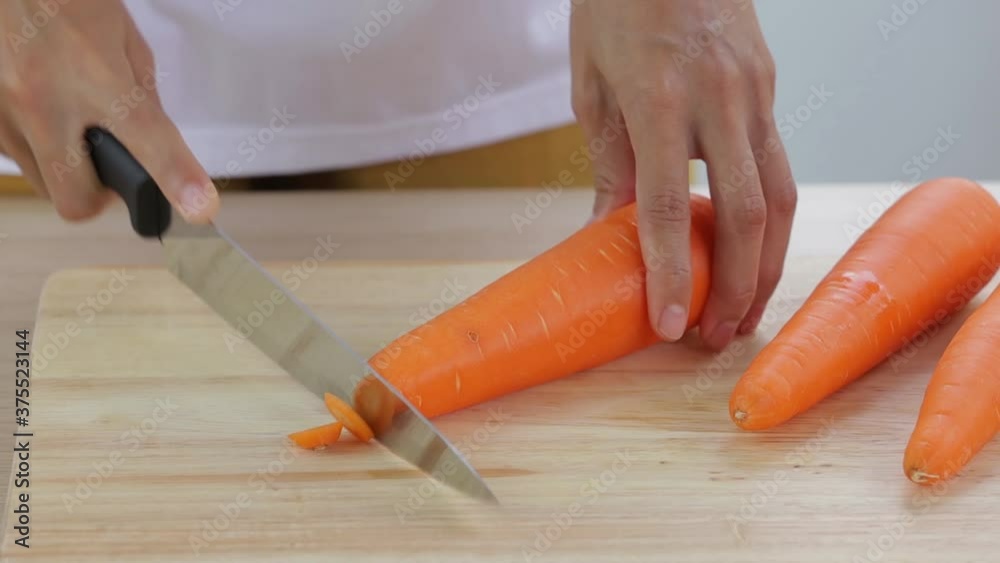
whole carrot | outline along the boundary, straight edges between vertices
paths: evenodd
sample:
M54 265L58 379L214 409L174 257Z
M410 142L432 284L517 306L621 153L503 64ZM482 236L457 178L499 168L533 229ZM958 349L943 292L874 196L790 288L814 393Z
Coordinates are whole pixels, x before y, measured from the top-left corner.
M918 418L904 455L904 470L908 478L917 484L930 484L952 477L987 443L1000 431L1000 372L996 371L1000 363L1000 290L997 291L967 319L946 349L936 368L928 385Z
M945 178L926 182L903 196L850 248L772 341L755 358L733 390L729 411L734 422L743 429L756 430L771 428L799 414L870 370L922 331L948 319L974 296L996 272L1000 258L1000 208L994 198L980 186L965 179Z
M597 222L592 223L549 250L517 268L458 305L394 341L372 357L368 362L428 417L437 416L597 366L643 348L659 340L648 320L645 285L646 271L640 250L634 203ZM691 245L693 289L689 327L698 322L708 291L714 213L708 199L692 195ZM355 408L365 411L368 419L384 419L383 412L392 406L380 385L370 379L362 382L356 391Z

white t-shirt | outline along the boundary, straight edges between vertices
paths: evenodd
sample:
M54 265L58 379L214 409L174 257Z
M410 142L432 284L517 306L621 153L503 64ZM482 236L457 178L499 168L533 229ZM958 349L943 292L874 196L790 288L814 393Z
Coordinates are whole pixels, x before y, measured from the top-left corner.
M339 168L458 150L554 127L571 121L568 49L568 0L381 0L266 2L239 0L125 0L156 56L159 88L163 104L206 169L214 176L267 175ZM9 161L0 164L0 170L17 170Z

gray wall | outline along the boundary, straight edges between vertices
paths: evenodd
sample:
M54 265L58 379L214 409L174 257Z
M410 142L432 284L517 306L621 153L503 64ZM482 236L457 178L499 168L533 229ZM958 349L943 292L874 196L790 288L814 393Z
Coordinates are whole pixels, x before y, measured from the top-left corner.
M757 9L778 68L778 96L775 113L780 117L797 110L808 119L783 133L797 179L801 182L881 181L913 182L933 176L960 175L982 180L1000 180L1000 49L1000 2L993 0L756 0ZM815 111L798 109L808 102L811 88L823 85L834 95ZM880 31L879 20L892 24L894 4L901 9L895 17L900 29ZM940 137L938 130L950 128L954 138ZM913 161L914 158L936 160L933 164ZM904 8L912 13L903 23Z

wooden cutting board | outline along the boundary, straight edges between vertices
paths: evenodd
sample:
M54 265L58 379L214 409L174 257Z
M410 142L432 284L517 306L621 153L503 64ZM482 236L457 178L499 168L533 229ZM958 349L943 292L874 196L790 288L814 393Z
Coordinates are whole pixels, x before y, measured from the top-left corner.
M1000 541L1000 443L990 444L961 478L939 489L918 489L902 477L901 456L932 367L959 323L955 322L779 430L756 434L739 432L726 416L729 393L738 375L834 261L832 256L795 259L757 337L715 356L694 341L658 346L606 366L435 420L441 431L465 451L503 503L498 509L482 506L434 484L379 447L347 442L325 452L299 452L286 444L285 433L331 420L323 405L248 343L230 345L232 333L198 298L161 269L95 269L64 271L46 284L34 333L30 428L30 549L18 548L11 514L23 489L13 486L3 547L10 561L136 562L199 561L396 561L413 562L516 561L769 561L995 561ZM347 263L332 267L305 262L272 267L308 305L365 353L501 275L514 264L419 264Z

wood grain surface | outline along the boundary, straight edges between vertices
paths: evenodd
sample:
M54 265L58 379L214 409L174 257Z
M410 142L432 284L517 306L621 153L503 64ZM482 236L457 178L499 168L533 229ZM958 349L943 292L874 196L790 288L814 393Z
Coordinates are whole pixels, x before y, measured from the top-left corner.
M233 344L232 333L198 298L162 270L137 268L72 270L51 277L43 292L36 329L32 458L33 548L16 554L19 561L525 561L843 561L864 560L911 561L988 561L997 548L1000 447L989 446L960 479L940 489L918 489L902 477L901 455L931 369L957 322L776 432L742 434L728 420L726 406L731 386L758 349L772 336L835 259L829 256L794 260L757 337L713 356L691 339L676 345L660 345L609 365L435 420L443 432L465 450L502 502L500 509L482 506L442 489L381 449L348 441L326 452L299 452L285 444L285 433L330 420L323 404L248 344ZM320 316L366 354L434 312L479 288L512 267L512 262L411 264L351 263L309 269L307 261L272 266ZM14 536L8 527L3 549L10 554ZM89 315L87 303L99 305L99 314Z
M738 357L711 356L695 347L659 347L601 369L498 401L513 418L484 438L471 457L513 512L480 512L448 492L437 492L403 525L392 507L411 483L423 483L403 465L377 450L350 451L342 477L329 478L330 458L298 457L279 484L248 484L250 474L274 460L281 448L232 425L260 417L265 440L325 416L306 394L291 406L269 401L263 410L233 399L226 383L205 413L205 395L187 394L201 419L179 409L115 470L127 479L108 478L74 516L55 497L34 503L33 550L1 548L4 561L195 561L186 540L230 500L234 460L212 453L254 440L237 484L255 499L197 561L399 560L404 561L521 561L544 533L559 538L534 561L996 561L998 512L995 508L998 446L991 443L963 478L938 491L916 490L903 479L899 460L932 364L961 320L957 318L897 371L885 365L807 415L772 433L736 434L725 417L725 401L739 371L776 327L769 323ZM516 229L511 217L544 198L539 190L458 190L394 192L226 194L220 223L258 259L302 262L323 236L342 244L323 270L342 261L431 260L439 262L529 258L564 237L586 217L592 196L588 190L565 190L528 225ZM186 348L174 336L151 340L160 312L201 306L176 287L121 315L95 314L92 328L132 333L116 323L140 323L143 350L109 348L94 336L96 354L60 380L72 390L69 405L89 404L78 416L62 406L34 412L58 427L41 439L55 440L78 425L94 426L105 401L124 406L121 415L110 414L86 451L62 440L58 451L47 450L52 469L33 463L32 469L70 480L57 487L74 487L95 468L76 461L108 459L115 446L113 430L155 414L158 387L147 384L171 379L152 368L155 358L185 374L203 374L210 369L190 359L203 345ZM161 263L156 247L135 239L119 206L89 224L61 223L46 202L31 198L3 198L0 209L0 329L9 336L0 357L14 371L14 330L33 327L44 280L59 269L116 263L130 272ZM896 193L888 184L802 186L789 263L789 288L826 268ZM420 267L390 281L407 289L379 302L386 315L361 340L407 328L421 290L428 301L439 294ZM585 494L581 488L614 466L616 448L638 443L637 461L564 529L561 515ZM297 388L251 351L212 360L223 369L210 379L257 374L248 391L272 378L285 394ZM488 425L490 405L435 421L457 443ZM0 471L10 467L14 415L12 382L0 405ZM66 315L67 301L104 288L109 271L94 270L81 276L82 288L46 300ZM325 273L299 290L327 316L336 293L313 286ZM221 322L200 310L172 318L175 326ZM201 447L180 456L181 468L159 446L199 443ZM688 403L683 385L697 385L701 375L712 385ZM99 378L124 370L132 377L116 387ZM173 285L153 269L138 280ZM115 298L111 308L132 304L131 290ZM74 353L66 351L47 368L51 374ZM361 486L374 480L382 492L373 497ZM827 439L822 421L832 418L836 426ZM537 472L543 479L511 473L512 469ZM289 513L306 523L288 524Z

